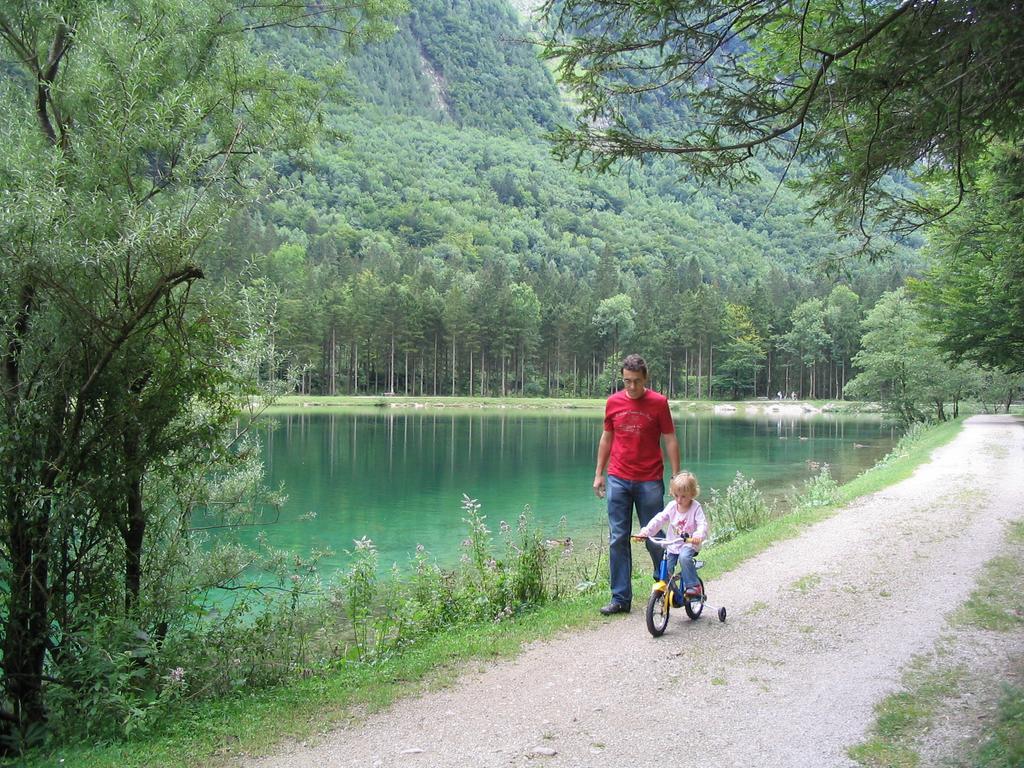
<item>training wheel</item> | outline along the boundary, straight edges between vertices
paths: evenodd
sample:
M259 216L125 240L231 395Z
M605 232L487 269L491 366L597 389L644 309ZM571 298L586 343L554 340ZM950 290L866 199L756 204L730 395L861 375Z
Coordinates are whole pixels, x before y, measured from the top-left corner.
M726 620L726 607L721 607L718 612L718 617L720 621L724 623Z

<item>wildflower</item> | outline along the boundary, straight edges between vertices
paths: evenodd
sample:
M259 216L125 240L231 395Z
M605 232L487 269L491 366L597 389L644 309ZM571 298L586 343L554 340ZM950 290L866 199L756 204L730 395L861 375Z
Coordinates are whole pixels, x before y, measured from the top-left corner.
M169 671L168 677L171 683L176 685L180 685L184 684L185 672L184 668L179 666Z

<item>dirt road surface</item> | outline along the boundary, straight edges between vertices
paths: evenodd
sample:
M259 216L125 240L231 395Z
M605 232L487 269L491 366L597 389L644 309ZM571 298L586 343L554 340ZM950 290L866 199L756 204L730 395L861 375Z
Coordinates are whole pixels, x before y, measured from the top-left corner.
M1024 424L1008 416L980 416L969 419L960 435L906 481L861 500L708 584L709 608L698 622L674 611L666 634L656 640L647 633L639 594L631 614L613 618L591 629L532 645L516 658L471 669L450 688L402 701L385 711L302 744L282 744L275 755L241 762L247 768L560 766L705 766L747 768L830 768L854 765L846 749L864 739L878 701L899 688L901 672L916 655L929 653L947 630L946 615L967 599L984 563L1006 549L1007 522L1024 518ZM1024 637L1018 632L956 645L970 674L993 684L1024 656ZM928 753L941 765L945 748L957 739L958 724L975 717L980 702L963 705L962 716L944 718L946 733L930 733ZM710 607L728 606L728 622L720 624Z

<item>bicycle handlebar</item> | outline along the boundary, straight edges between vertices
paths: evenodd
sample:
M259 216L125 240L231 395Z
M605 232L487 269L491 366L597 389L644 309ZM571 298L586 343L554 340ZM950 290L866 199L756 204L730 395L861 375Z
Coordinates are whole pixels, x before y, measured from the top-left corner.
M661 546L669 546L673 544L690 541L690 534L684 534L683 536L670 539L659 539L636 535L632 535L631 538L634 541L651 541Z

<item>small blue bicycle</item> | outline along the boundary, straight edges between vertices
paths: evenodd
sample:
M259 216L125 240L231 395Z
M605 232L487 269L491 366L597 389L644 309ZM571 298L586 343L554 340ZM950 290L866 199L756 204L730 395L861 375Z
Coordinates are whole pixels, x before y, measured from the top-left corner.
M683 595L682 606L676 604L675 592L683 593L679 587L680 571L678 566L673 573L668 573L668 545L686 541L690 538L686 536L674 539L657 539L632 536L633 541L648 541L658 546L662 551L658 580L654 584L646 608L645 614L647 627L652 636L659 637L664 633L668 625L671 607L682 607L691 621L700 618L706 604L707 596L703 580L698 573L697 577L700 585L700 594L696 596ZM726 622L726 607L720 607L717 612L720 622ZM699 570L704 564L703 560L694 559L695 568Z

